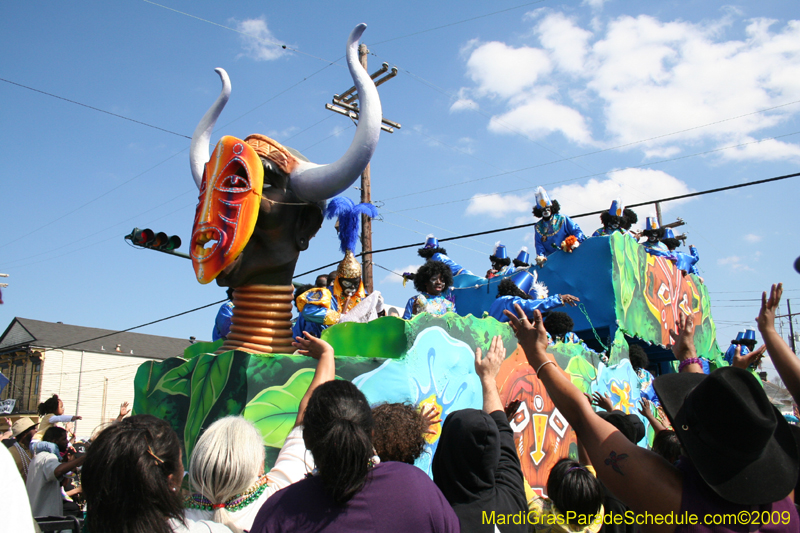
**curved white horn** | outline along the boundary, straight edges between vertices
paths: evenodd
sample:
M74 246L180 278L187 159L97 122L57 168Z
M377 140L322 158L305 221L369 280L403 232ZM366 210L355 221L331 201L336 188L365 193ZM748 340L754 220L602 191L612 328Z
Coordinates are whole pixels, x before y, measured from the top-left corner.
M216 68L215 71L220 77L223 85L220 95L201 120L193 133L190 150L190 164L194 180L199 190L201 185L204 168L209 159L209 142L216 122L221 112L225 106L230 96L231 90L231 85L229 77L225 70L221 68Z
M361 65L358 58L358 41L367 25L362 23L353 30L348 39L346 54L347 64L358 92L359 106L359 121L353 141L344 155L336 162L326 165L318 165L308 162L301 162L290 175L290 186L299 197L307 201L314 202L325 200L334 197L349 187L363 171L369 162L376 148L380 134L382 117L382 111L377 88L367 72Z

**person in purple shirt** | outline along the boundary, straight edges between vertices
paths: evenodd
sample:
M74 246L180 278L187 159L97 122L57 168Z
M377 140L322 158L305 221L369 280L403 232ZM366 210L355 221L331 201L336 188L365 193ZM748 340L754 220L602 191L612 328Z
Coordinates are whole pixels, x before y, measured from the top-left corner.
M374 425L371 410L366 398L350 381L337 380L320 385L309 401L305 414L303 438L317 465L310 476L280 491L266 501L255 520L250 533L272 533L281 532L308 533L321 531L337 533L361 532L424 533L460 532L458 518L438 488L423 471L412 465L396 462L381 463L374 451L371 437Z

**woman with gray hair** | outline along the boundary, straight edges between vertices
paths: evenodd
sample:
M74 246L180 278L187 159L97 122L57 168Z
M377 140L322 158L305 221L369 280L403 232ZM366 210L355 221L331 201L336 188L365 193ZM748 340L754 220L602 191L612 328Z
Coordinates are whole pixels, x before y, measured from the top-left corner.
M321 384L334 379L335 371L333 348L327 343L306 332L304 339L298 338L294 344L302 355L308 355L319 360L312 382L300 403L295 426L288 435L273 467L268 473L264 473L265 452L261 433L253 424L239 416L225 417L213 423L199 439L192 453L189 471L189 480L194 491L186 500L186 517L193 520L212 520L227 526L236 533L250 530L256 515L264 502L277 491L301 479L314 469L313 459L306 449L303 437L303 418L310 394Z

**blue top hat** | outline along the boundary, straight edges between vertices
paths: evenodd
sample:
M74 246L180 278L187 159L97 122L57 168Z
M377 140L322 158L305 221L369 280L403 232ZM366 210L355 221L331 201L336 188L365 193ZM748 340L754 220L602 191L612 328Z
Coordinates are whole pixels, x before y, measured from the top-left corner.
M540 185L535 192L535 199L536 203L540 208L544 208L552 205L551 200L546 191Z
M619 198L616 198L612 203L609 209L608 213L613 216L621 217L623 215L624 207L621 202Z
M503 245L498 241L495 246L494 252L495 253L491 254L500 259L506 259L508 256L507 251L505 245Z
M743 340L745 332L741 331L739 332L738 332L735 340L738 342L742 340Z
M743 340L751 341L755 341L756 339L755 335L755 331L751 329L746 329L744 332L742 341Z
M646 220L646 225L645 230L655 230L659 229L659 225L656 217L647 217Z
M673 228L665 228L665 234L664 238L667 239L674 239L675 237L674 233L672 229Z
M438 241L433 234L429 234L426 239L425 243L424 248L437 248L439 247L439 243Z
M530 255L527 248L523 246L515 259L519 262L530 264Z
M522 270L513 274L510 278L521 290L527 294L531 289L535 280L534 276L526 270Z

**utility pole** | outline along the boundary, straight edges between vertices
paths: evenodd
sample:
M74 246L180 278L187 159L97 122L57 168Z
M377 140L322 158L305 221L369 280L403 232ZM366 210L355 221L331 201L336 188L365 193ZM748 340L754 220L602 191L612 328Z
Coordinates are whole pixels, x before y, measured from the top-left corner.
M373 292L372 233L371 218L366 215L362 214L362 233L361 238L363 257L362 277L365 289L369 293ZM341 94L334 94L332 104L326 104L326 109L330 110L349 117L355 122L358 118L359 107L356 101L358 96L354 86ZM370 165L368 163L361 176L361 203L371 202L371 180ZM389 63L383 63L381 69L369 76L374 80L376 87L396 76L398 71L394 66L386 76L380 77L389 71ZM362 43L359 47L359 59L363 68L367 71L368 47ZM382 118L381 129L393 134L394 129L400 129L402 125Z
M371 218L365 214L361 214L362 230L362 237L361 235L363 258L363 278L365 289L367 293L372 293L374 288L373 283L372 246L372 231ZM363 172L361 178L361 203L371 202L370 163L368 163ZM367 71L368 51L367 46L362 42L359 46L359 57L362 67Z
M791 349L796 355L796 345L795 336L793 328L793 316L797 316L799 313L792 314L791 309L790 301L788 298L786 302L787 303L788 315L776 315L775 319L776 318L789 318L789 336L788 338ZM781 335L782 333L782 326L781 328Z
M787 299L787 305L789 322L790 340L792 350L796 355L795 338L793 327L793 318L791 310L790 301L791 300Z
M655 202L655 204L656 216L659 227L662 227L662 218L661 207L660 202Z

